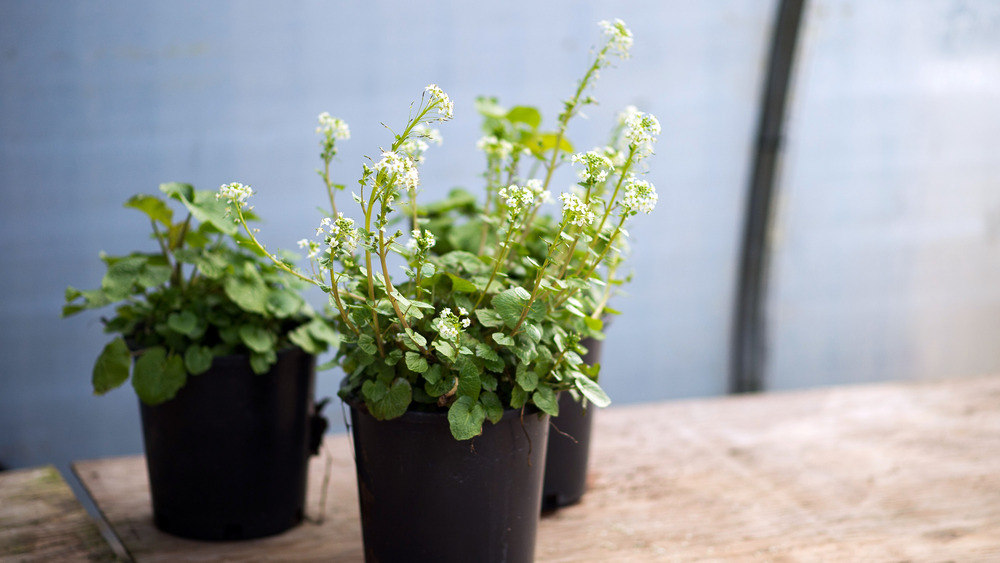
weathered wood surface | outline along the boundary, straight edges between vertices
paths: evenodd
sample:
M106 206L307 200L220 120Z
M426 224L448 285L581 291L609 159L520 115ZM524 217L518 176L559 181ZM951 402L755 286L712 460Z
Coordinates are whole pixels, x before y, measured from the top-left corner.
M597 414L590 489L582 503L543 517L538 534L537 562L676 561L1000 561L1000 375L931 382L884 384L609 408ZM326 521L321 525L309 522L281 536L243 543L210 543L182 540L157 532L152 525L143 458L137 457L81 462L75 468L136 561L363 561L351 448L347 436L335 436L325 442L333 461ZM316 518L324 464L318 458L311 467L310 518Z
M0 563L102 561L117 561L114 553L70 488L53 466L0 472Z

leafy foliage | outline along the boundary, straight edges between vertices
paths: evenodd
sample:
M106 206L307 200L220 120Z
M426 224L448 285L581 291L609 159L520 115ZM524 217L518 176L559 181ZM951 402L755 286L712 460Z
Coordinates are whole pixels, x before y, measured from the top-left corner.
M197 191L190 184L170 183L159 186L166 198L142 193L127 200L124 207L139 210L149 218L158 251L132 253L126 256L101 256L108 268L98 289L80 291L71 287L66 290L63 316L115 305L115 315L104 320L106 332L119 335L106 346L96 360L92 378L95 394L103 394L122 385L130 376L137 395L147 404L156 405L173 398L189 377L208 371L215 357L236 354L249 354L254 372L266 373L276 360L277 350L297 344L311 353L321 352L328 344L339 345L338 335L310 309L298 292L302 284L287 277L271 261L250 250L232 218L227 217L226 204L211 191ZM178 222L171 202L186 212Z
M585 93L613 53L625 57L632 36L620 21L600 23L607 37L551 131L542 130L542 113L530 106L502 107L495 98L480 98L477 103L486 134L479 144L486 156L485 199L456 188L445 200L417 205L418 168L429 142L439 137L430 125L452 118L451 100L435 85L428 86L410 118L381 157L364 165L353 200L359 214L357 223L338 212L329 167L336 137L328 113L320 116L324 165L322 172L333 212L319 224L320 241L302 240L313 266L308 276L270 253L275 266L327 292L339 343L336 359L347 375L341 394L360 398L376 419L392 419L410 410L447 410L452 435L461 441L479 435L485 421L497 422L507 408L519 409L530 404L553 416L558 414L557 393L566 391L602 407L611 402L597 382L599 367L584 364L581 337L601 338L607 300L621 280L615 274L628 237L623 225L639 211L650 212L657 198L652 186L639 178L659 127L654 117L629 107L613 130L611 143L603 149L576 154L566 135L569 121L594 99ZM555 169L568 161L579 167L579 186L561 196L561 213L550 215L543 210ZM248 239L261 253L268 253L246 222L250 187L233 184L222 188ZM405 260L405 278L392 278L387 262L393 253ZM402 245L403 232L394 226L409 222L410 240ZM309 343L311 336L296 330L293 341Z

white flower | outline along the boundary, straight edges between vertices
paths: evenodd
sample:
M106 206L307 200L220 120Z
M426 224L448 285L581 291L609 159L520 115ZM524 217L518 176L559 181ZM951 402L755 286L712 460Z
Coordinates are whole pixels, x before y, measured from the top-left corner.
M219 193L215 195L217 199L225 198L230 205L236 205L241 209L247 207L249 198L255 194L249 185L244 185L240 183L230 183L220 186Z
M656 117L651 114L646 113L635 110L627 113L624 120L625 126L624 136L629 141L629 146L635 149L636 158L643 158L653 153L652 146L656 140L656 136L660 134L661 130L659 122Z
M509 141L498 139L496 136L490 135L479 139L476 144L476 148L484 152L488 158L494 158L498 160L505 160L513 153L513 146Z
M432 232L426 229L422 230L416 229L411 232L411 240L407 242L406 247L412 251L416 250L421 252L425 252L431 249L436 243L436 239Z
M544 189L543 181L539 179L530 179L525 183L525 187L531 191L534 195L536 203L549 203L552 199L550 191Z
M321 220L320 225L316 230L318 234L324 235L324 251L332 258L338 256L349 256L353 254L360 238L360 232L355 226L354 219L346 218L339 212L336 220L325 217ZM319 252L319 245L304 240L299 242L299 246L303 247L303 242L308 242L310 250L309 258L315 258Z
M571 162L584 164L584 168L577 174L583 183L592 184L598 184L606 182L609 172L614 170L614 165L610 158L604 155L600 149L596 149L585 153L580 153L574 154L571 158Z
M501 188L498 192L499 196L504 199L505 204L510 210L512 215L517 215L522 211L534 205L536 195L533 190L528 187L522 187L515 184L512 184L506 188Z
M419 177L417 169L410 158L403 156L391 151L382 152L382 158L374 167L376 174L384 172L390 184L400 184L409 189L415 189L419 184Z
M449 341L455 341L463 331L471 325L471 321L467 316L467 311L462 307L458 308L459 315L455 315L449 307L442 309L437 318L432 323L442 338Z
M611 22L601 20L598 24L607 38L609 47L609 51L623 59L629 58L629 50L633 43L633 37L632 33L621 19L616 19Z
M648 214L652 212L658 200L658 196L653 185L647 181L639 180L633 175L629 175L626 181L624 196L620 204L623 210L623 214L627 216L634 215L641 211L642 212Z
M596 218L594 213L579 197L574 194L565 192L560 194L560 198L563 203L563 212L564 220L579 227L582 227L591 224Z
M317 134L324 134L327 138L334 139L340 139L345 140L350 138L350 131L348 125L342 120L338 118L333 118L328 112L324 112L318 115L319 126L315 129Z
M425 91L431 95L430 105L436 104L441 121L453 118L453 103L448 95L436 84L431 84L425 87Z

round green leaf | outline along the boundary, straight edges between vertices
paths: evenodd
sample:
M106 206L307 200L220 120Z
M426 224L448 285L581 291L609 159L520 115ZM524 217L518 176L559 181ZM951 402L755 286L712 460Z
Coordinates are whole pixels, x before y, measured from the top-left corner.
M132 383L139 398L145 403L151 406L155 406L173 398L179 389L183 387L186 382L187 375L183 360L179 355L173 354L168 355L164 348L156 347L148 350L139 357L135 364Z
M239 335L242 342L252 351L262 353L273 350L273 348L276 343L277 338L272 332L261 326L257 325L242 325L239 329Z
M482 404L468 396L462 396L448 410L448 419L452 436L458 440L466 440L482 434L482 425L486 418L486 411Z
M193 345L186 350L184 357L184 364L189 374L194 375L198 375L205 372L211 367L213 359L213 354L211 349L205 346Z
M95 363L92 376L92 381L95 394L103 394L123 384L128 378L131 359L127 344L120 338L116 338L105 346Z

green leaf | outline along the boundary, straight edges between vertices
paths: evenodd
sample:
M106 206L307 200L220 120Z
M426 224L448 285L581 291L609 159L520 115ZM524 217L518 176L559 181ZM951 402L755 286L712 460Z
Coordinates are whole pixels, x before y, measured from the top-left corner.
M159 190L169 197L176 199L180 201L193 199L194 193L194 187L188 183L171 182L169 183L163 183L159 185Z
M161 265L155 265L146 263L141 269L137 278L137 282L143 287L150 288L158 286L168 282L172 274L172 270L169 266Z
M309 354L318 354L324 351L325 345L315 340L310 333L307 325L301 325L288 334L288 340Z
M511 407L516 409L520 408L526 404L528 397L528 392L526 391L518 385L514 385L511 392Z
M132 291L133 286L138 282L139 276L147 259L143 255L121 259L111 264L102 280L101 287L107 297L113 301L125 299Z
M505 334L501 332L494 332L491 336L496 343L503 346L512 347L516 346L516 342L510 336Z
M272 349L261 352L253 351L250 355L250 364L253 372L258 375L262 375L268 373L277 360L277 353Z
M358 340L358 345L361 350L370 355L374 355L377 353L377 349L376 344L373 337L367 333L359 335Z
M482 433L482 425L486 418L486 412L483 406L477 401L467 396L462 396L448 410L448 420L453 437L458 440L466 440L477 436Z
M538 375L533 371L529 369L527 364L519 363L516 369L516 380L518 385L526 391L531 391L535 390L538 384Z
M582 374L576 374L574 381L576 387L586 399L599 408L607 407L611 402L610 398L596 382Z
M456 363L459 368L459 381L456 393L460 396L468 396L477 401L482 388L481 380L479 376L480 370L470 358L462 356Z
M526 322L522 324L523 333L534 343L539 343L542 337L542 333L540 329L533 324Z
M558 416L559 412L558 399L557 394L549 387L542 386L535 391L532 397L532 402L541 410L552 416Z
M405 362L408 369L417 373L425 373L429 368L426 358L425 358L416 352L408 351L405 355Z
M190 375L198 375L204 373L211 367L214 357L211 348L198 345L193 345L188 347L184 355L184 364L187 370Z
M95 363L92 376L92 382L95 394L101 395L120 386L128 379L131 360L129 349L123 339L116 338L105 346Z
M450 342L438 339L433 342L433 347L447 359L453 362L456 360L458 354L454 346Z
M530 299L530 294L524 289L520 287L515 287L506 290L498 294L492 298L491 302L494 308L509 328L513 328L519 320L527 300Z
M496 311L492 309L476 309L475 313L481 325L491 328L503 327L504 321Z
M183 311L179 313L171 313L167 320L167 325L175 332L188 336L192 336L198 332L198 317L190 311Z
M483 359L487 369L494 372L502 372L504 368L504 363L497 353L485 343L478 343L475 350L476 356Z
M179 355L173 354L168 355L163 347L154 347L144 352L135 363L132 381L133 386L140 399L148 405L155 406L173 398L179 389L183 387L187 378L183 359Z
M590 318L592 317L588 316L583 319L585 323L591 330L598 331L602 330L603 326L603 321L600 319Z
M292 316L299 312L305 303L302 297L295 292L290 290L272 290L268 296L266 302L267 309L277 318L287 318Z
M556 143L557 135L553 133L543 133L534 137L533 142L529 144L531 150L537 154L543 154L556 147ZM568 153L574 152L572 144L563 136L559 141L558 150Z
M194 263L200 273L209 279L220 279L227 273L228 262L225 257L213 252L197 252L194 259Z
M533 129L538 129L542 118L540 113L536 108L527 106L515 106L508 111L506 117L510 121L524 123Z
M476 286L471 282L454 274L446 272L446 274L451 281L453 291L463 293L472 293L477 291Z
M132 197L123 205L127 208L133 208L144 212L151 220L156 221L167 227L171 226L173 212L165 202L158 197L144 194L140 194Z
M390 386L381 381L366 380L362 386L361 392L370 413L378 420L384 420L396 418L405 413L412 399L411 385L405 378L396 378Z
M272 351L276 342L277 338L275 334L264 327L257 325L246 324L239 327L239 335L242 342L251 350L255 352L264 353L268 351Z
M236 275L226 277L223 284L226 295L243 310L262 314L266 314L267 298L270 291L260 274L252 264L246 263L242 271Z
M484 407L487 419L491 422L495 424L500 421L503 415L503 406L498 396L491 391L483 391L479 397L479 401Z
M416 332L409 328L405 328L405 334L413 343L419 347L426 347L427 343L426 338L422 335Z
M227 217L226 213L227 201L215 198L216 192L202 190L196 191L190 184L170 183L161 185L159 189L171 197L180 200L195 219L204 224L210 224L221 232L228 235L235 235L238 231L237 225L231 217Z

